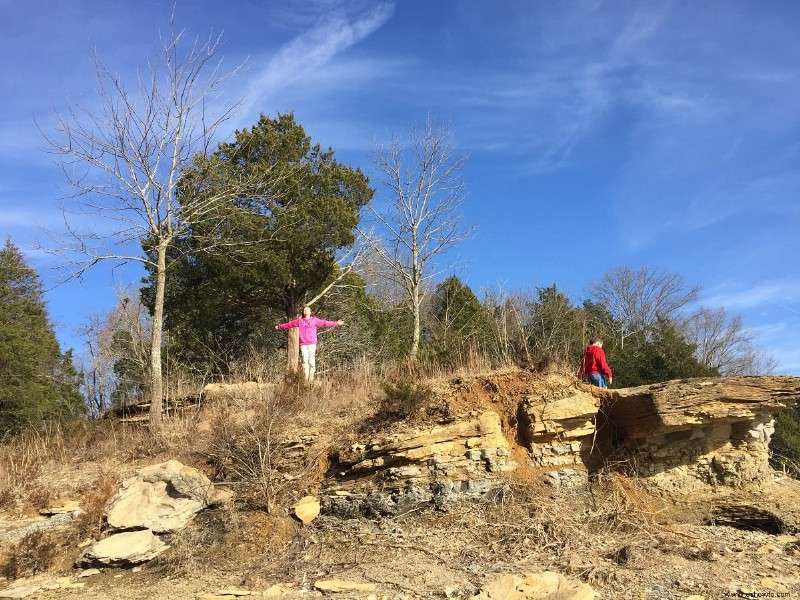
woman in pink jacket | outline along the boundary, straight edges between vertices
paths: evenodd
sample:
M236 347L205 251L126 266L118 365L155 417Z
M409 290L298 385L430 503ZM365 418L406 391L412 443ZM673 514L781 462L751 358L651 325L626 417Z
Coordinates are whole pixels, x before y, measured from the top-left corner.
M310 306L304 306L302 310L302 317L285 323L279 324L275 326L275 330L288 329L295 327L299 328L299 339L303 368L306 380L313 383L315 371L315 359L317 340L317 327L332 327L341 326L345 324L344 320L332 321L328 321L312 316Z

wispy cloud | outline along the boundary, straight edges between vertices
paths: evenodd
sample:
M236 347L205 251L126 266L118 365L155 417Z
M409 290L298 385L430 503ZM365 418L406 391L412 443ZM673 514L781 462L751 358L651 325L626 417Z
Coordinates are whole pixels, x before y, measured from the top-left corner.
M713 306L723 306L730 310L740 310L756 308L768 304L782 308L800 317L800 286L800 282L794 279L761 282L752 287L744 288L736 285L726 284L712 289L704 298L704 303Z
M254 105L274 96L292 84L301 80L311 72L328 63L342 51L358 43L376 31L390 19L394 12L394 4L390 2L381 2L370 10L353 18L332 13L327 22L306 31L284 46L263 66L257 69L249 84L242 112L247 114Z

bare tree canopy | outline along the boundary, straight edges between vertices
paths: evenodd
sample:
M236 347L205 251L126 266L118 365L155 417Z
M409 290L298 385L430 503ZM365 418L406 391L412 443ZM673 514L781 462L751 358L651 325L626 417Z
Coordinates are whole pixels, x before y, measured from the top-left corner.
M687 339L697 346L697 359L705 365L718 369L721 374L727 376L769 374L775 367L775 359L755 347L755 334L744 327L741 315L729 316L724 308L713 309L701 308L691 315L686 321L684 328Z
M426 285L437 273L435 260L442 252L469 237L474 230L475 226L464 226L461 217L461 208L465 195L462 171L468 156L453 154L448 129L438 125L429 114L423 128L411 127L409 131L410 145L406 149L396 134L391 132L389 142L384 145L376 144L370 156L379 174L385 207L370 205L376 230L366 236L377 257L389 267L388 273L402 289L406 305L413 315L414 323L410 357L415 358L419 348L420 336L420 308L426 294Z
M701 288L697 286L688 286L680 274L662 269L647 267L634 270L627 266L622 266L604 274L600 281L590 283L589 294L591 299L604 307L615 322L614 329L622 343L628 334L640 332L648 333L653 329L659 318L672 319L677 316L680 310L698 299ZM620 326L623 331L616 331Z
M222 73L217 57L220 39L213 37L204 42L196 41L185 50L184 32L176 33L171 27L169 37L163 37L157 55L148 61L148 68L138 74L131 89L95 55L94 63L98 86L96 104L87 106L70 103L66 111L55 113L55 134L44 134L52 152L57 155L67 183L77 191L62 206L66 233L56 241L58 248L70 261L72 276L79 276L88 268L104 260L119 264L135 260L152 266L157 274L150 359L151 426L159 428L162 400L161 350L164 287L168 265L167 250L180 233L210 215L210 206L222 200L218 194L196 203L179 204L177 195L181 174L197 153L207 154L220 126L229 119L238 103L222 108L217 102L222 84L238 70ZM149 253L142 252L141 244L148 246Z

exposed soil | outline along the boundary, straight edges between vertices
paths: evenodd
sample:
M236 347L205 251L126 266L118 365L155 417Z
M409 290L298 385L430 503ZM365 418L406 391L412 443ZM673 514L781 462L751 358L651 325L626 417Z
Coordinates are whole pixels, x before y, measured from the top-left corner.
M725 505L745 506L750 500L777 507L798 507L800 482L779 477L747 490L712 489L692 496L665 496L621 475L606 475L581 488L553 489L542 484L515 437L516 408L521 395L535 385L538 393L558 393L565 381L555 375L509 372L488 376L435 382L436 409L426 412L432 423L492 408L500 414L519 469L508 474L508 487L491 502L424 507L395 518L342 520L324 514L305 527L289 516L288 502L276 507L272 515L249 502L202 512L188 528L166 539L171 549L139 570L108 569L80 580L70 564L88 534L74 525L47 532L47 537L0 544L0 563L5 564L6 585L11 583L13 560L22 579L16 584L67 577L81 588L43 589L27 597L47 599L191 599L233 587L263 593L276 583L284 587L284 598L327 598L313 586L317 580L337 579L376 585L374 592L344 592L336 598L468 598L499 576L551 570L588 583L604 598L686 599L696 595L709 599L733 597L800 598L800 538L796 526L760 515L719 511ZM318 459L308 470L300 488L287 496L302 496L318 482L328 468L320 445L351 442L362 423L370 421L369 429L389 431L409 426L362 404L358 411L327 409L292 430L318 435L314 452ZM8 531L25 524L19 515L0 514L0 527ZM412 419L417 425L427 417L416 415Z

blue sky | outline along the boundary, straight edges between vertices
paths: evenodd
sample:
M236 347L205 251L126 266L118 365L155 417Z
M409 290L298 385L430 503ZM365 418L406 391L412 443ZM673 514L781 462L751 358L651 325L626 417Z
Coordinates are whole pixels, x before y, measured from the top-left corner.
M236 1L178 0L176 23L194 36L223 33L225 64L232 67L247 59L246 69L225 88L229 98L246 97L243 107L228 129L252 126L260 115L292 111L314 140L335 148L338 158L372 171L367 155L373 140L422 122L428 112L450 125L455 149L471 156L464 173L467 192L463 219L479 226L475 238L459 247L457 273L479 293L483 288L527 289L556 283L576 300L584 299L588 282L619 265L665 267L704 287L703 304L741 314L762 348L776 355L779 373L800 374L800 202L800 2L717 0L708 2L399 0L395 2L318 0ZM63 344L81 349L77 330L90 314L112 308L114 284L137 284L141 273L135 268L97 268L83 281L54 286L53 259L34 249L42 227L58 229L64 182L36 126L52 128L52 107L63 107L68 97L92 102L95 88L90 58L93 47L111 69L129 76L153 52L159 33L168 30L171 1L1 0L3 73L0 79L0 233L20 246L45 280L49 310Z

